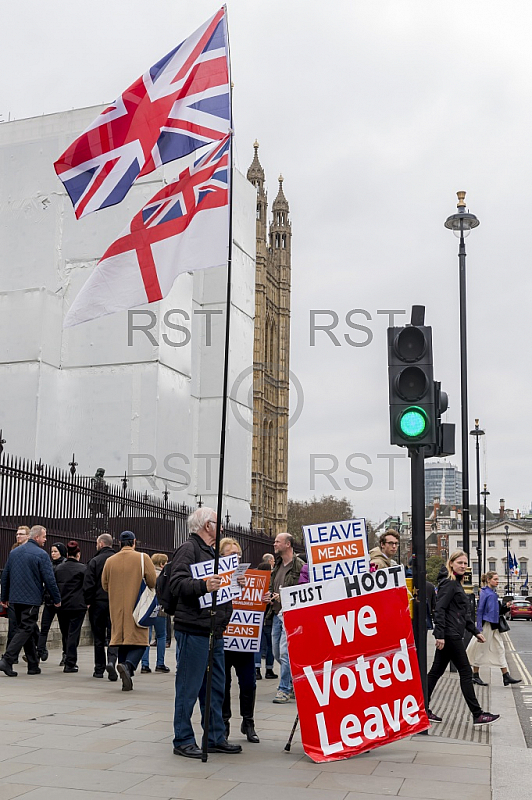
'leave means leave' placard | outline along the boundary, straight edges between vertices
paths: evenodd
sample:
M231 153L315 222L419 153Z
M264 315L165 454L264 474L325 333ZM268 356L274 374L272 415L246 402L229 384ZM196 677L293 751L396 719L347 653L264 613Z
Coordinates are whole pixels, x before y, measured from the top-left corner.
M363 573L369 571L369 560L365 520L361 518L343 521L303 526L303 531L308 560L310 582L316 582Z

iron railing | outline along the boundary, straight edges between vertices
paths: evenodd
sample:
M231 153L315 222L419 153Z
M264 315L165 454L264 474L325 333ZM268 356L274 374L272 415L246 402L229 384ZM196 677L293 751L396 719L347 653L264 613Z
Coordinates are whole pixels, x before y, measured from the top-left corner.
M125 475L120 485L100 482L95 478L76 474L76 463L73 456L69 472L38 462L22 459L0 452L0 568L4 565L15 539L15 534L19 525L42 524L47 530L47 550L55 540L64 543L71 539L78 541L81 549L81 560L85 562L94 555L96 537L103 532L108 532L117 540L121 530L132 530L137 538L137 548L150 554L161 552L169 555L188 538L187 517L195 508L169 500L169 493L165 490L161 498L127 488L128 480ZM231 525L228 516L224 521L224 535L236 537L242 548L244 561L256 566L264 553L273 551L273 538L259 531L238 525Z

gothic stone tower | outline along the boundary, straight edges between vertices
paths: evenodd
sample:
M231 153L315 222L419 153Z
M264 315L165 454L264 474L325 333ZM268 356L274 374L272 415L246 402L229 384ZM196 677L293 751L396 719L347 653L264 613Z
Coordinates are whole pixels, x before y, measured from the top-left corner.
M252 517L253 527L275 535L286 530L287 516L287 494L289 395L291 249L291 226L289 220L289 206L283 191L283 177L279 176L279 191L272 205L273 221L267 226L267 197L264 172L258 157L258 142L255 142L253 160L246 177L257 188L256 249L256 298L254 348L253 397L254 418L252 468Z

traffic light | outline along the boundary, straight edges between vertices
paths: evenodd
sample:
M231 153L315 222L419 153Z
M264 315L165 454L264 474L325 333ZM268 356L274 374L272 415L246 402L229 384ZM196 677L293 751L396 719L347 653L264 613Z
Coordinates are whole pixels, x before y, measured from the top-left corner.
M455 425L450 423L445 423L441 422L441 416L448 408L448 397L447 393L441 390L441 383L437 381L434 382L436 427L436 444L425 447L425 458L436 457L446 457L455 454Z
M390 425L391 444L403 446L437 445L437 433L435 399L435 383L433 379L432 331L430 326L410 324L404 327L388 327L388 354Z

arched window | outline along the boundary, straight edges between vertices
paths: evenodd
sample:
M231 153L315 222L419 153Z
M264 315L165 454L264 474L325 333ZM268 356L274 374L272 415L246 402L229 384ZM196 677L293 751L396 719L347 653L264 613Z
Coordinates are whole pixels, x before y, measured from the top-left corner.
M269 477L274 478L276 474L275 465L276 444L275 435L275 430L274 423L272 420L269 425L269 441L270 439L269 448Z
M279 233L276 233L275 236L275 248L278 249L279 249L280 245L280 237Z
M269 473L270 447L271 446L269 432L269 427L268 423L266 419L263 419L263 449L262 468L262 472L266 477Z

